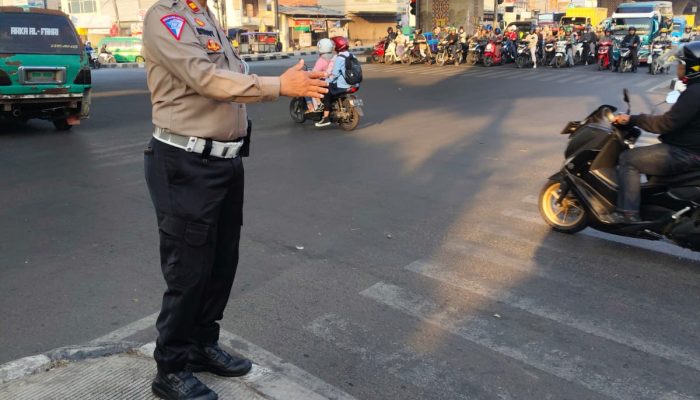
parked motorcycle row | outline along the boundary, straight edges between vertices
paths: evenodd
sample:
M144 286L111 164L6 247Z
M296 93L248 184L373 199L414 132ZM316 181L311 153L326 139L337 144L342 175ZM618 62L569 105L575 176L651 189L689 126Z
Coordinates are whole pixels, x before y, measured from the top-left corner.
M392 64L401 63L406 65L417 64L433 64L441 66L449 64L458 66L462 64L473 65L481 64L486 67L497 65L512 64L518 68L532 67L534 65L528 41L494 40L471 39L468 43L450 44L444 40L433 46L421 45L415 42L404 45L392 41L387 45L385 40L378 42L374 47L371 60L376 63ZM621 44L619 40L601 40L592 47L588 41L583 40L572 43L567 37L556 40L546 41L542 46L538 46L536 53L536 65L557 68L596 64L599 71L614 70L624 73L633 70L632 49ZM654 43L649 46L648 68L651 74L667 73L675 59L670 44Z

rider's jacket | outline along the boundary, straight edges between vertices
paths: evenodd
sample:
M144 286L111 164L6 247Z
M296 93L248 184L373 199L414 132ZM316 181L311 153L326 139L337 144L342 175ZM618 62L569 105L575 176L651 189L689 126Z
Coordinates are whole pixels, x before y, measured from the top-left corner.
M641 42L641 41L638 35L634 35L628 34L623 37L621 44L622 47L638 48Z
M646 131L659 134L662 142L667 144L685 148L696 152L700 154L700 83L696 82L691 82L680 96L678 100L669 111L662 115L650 115L644 114L631 116L630 123Z

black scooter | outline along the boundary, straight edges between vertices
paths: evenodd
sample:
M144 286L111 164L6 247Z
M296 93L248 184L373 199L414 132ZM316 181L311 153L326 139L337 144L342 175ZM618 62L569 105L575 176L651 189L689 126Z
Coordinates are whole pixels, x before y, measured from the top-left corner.
M561 170L549 178L539 194L539 209L542 217L554 230L566 233L575 233L589 226L598 230L618 235L655 240L666 238L685 248L700 252L700 169L673 176L648 176L648 181L642 185L640 213L643 223L620 223L610 215L615 211L618 188L616 170L620 153L632 147L642 132L637 127L613 125L616 108L609 105L602 105L582 121L571 121L561 133L569 135L569 141L565 153L565 161ZM629 96L625 88L624 99L628 106L629 115Z

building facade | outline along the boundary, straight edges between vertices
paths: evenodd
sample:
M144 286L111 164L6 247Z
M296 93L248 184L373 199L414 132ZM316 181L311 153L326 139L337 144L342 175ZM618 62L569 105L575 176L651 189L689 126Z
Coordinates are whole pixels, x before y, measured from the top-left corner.
M426 31L430 31L437 26L443 27L452 26L456 27L463 26L468 32L472 32L476 26L480 24L484 16L484 0L418 0L418 26ZM492 5L491 10L494 10Z

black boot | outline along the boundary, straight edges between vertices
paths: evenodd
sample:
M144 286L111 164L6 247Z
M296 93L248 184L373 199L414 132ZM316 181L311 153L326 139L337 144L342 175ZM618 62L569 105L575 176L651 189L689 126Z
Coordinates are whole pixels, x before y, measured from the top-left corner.
M217 345L211 346L199 347L195 346L190 352L188 362L186 369L192 372L210 372L220 376L231 377L238 377L246 374L252 369L252 362L245 358L233 356L222 349Z
M191 372L182 371L175 373L164 373L158 372L152 383L152 392L159 398L170 400L218 400L218 395L195 377Z

